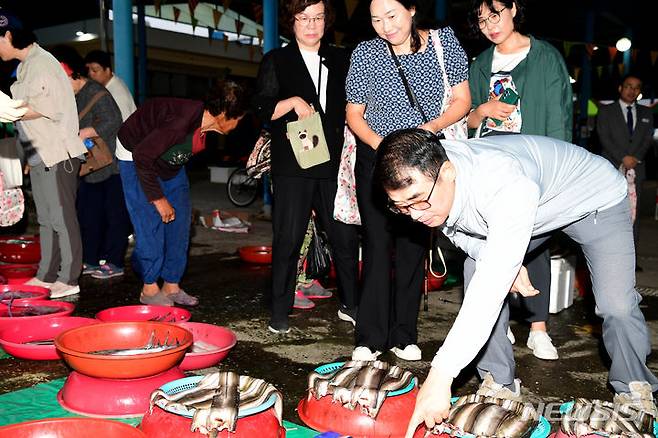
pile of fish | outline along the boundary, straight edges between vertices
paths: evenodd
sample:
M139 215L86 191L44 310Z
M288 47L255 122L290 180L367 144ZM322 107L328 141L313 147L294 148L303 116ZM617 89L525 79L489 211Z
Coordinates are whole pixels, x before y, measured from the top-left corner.
M649 413L628 405L621 405L603 401L578 398L569 412L563 415L560 428L562 432L568 435L581 436L593 434L608 436L637 437L653 437L654 417Z
M87 352L88 354L101 355L124 356L147 354L155 353L165 351L179 347L181 344L179 340L175 339L173 343L169 343L169 332L167 332L164 341L160 342L156 337L156 332L152 331L148 342L143 346L139 346L134 348L130 348L108 349L91 351Z
M425 436L444 434L457 437L470 434L480 437L513 438L521 438L529 436L538 423L539 417L534 407L530 404L524 404L517 401L488 397L472 394L458 399L452 406L447 420L427 432Z
M62 308L51 306L23 305L19 306L13 306L11 302L13 300L12 298L6 307L0 309L0 317L7 317L11 318L15 317L19 317L38 316L52 314L62 310L60 309Z
M414 378L411 373L400 368L381 361L349 361L335 371L325 374L313 371L309 376L308 383L308 401L314 396L317 400L328 395L332 395L332 401L340 403L347 409L354 410L358 404L363 413L372 418L376 417L388 393L407 387Z
M0 292L0 301L30 298L34 296L33 292L17 290L15 291L6 291Z
M280 392L272 385L262 380L246 376L241 376L233 372L216 372L203 377L194 388L172 394L168 394L159 389L153 392L150 399L150 406L151 412L155 404L168 411L194 411L191 427L192 432L198 431L211 437L215 437L220 431L225 430L235 433L239 410L259 407L268 400L272 395L276 395L275 406L275 412L280 425L282 421L282 408L283 398Z

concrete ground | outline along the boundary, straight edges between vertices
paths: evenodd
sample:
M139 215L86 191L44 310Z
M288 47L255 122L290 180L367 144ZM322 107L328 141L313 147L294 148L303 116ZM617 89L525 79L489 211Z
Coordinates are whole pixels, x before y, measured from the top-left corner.
M194 226L188 268L182 283L184 290L200 297L201 304L193 310L192 320L226 326L236 332L238 343L219 368L266 379L282 391L285 399L284 419L300 423L295 410L298 401L304 396L308 373L320 364L348 359L353 347L353 326L339 320L336 314L338 302L335 298L316 302L317 306L309 311L295 311L291 318L292 332L284 337L267 332L268 311L266 304L271 272L270 267L243 263L237 256L236 249L244 245L260 244L269 245L271 241L271 222L256 219L249 234L231 234ZM559 361L543 361L534 357L525 345L529 327L519 322L511 323L518 342L514 348L517 361L517 375L521 378L524 392L532 401L559 402L578 397L609 399L613 396L606 382L608 359L602 347L600 320L594 316L591 297L577 298L573 306L551 317L549 331L560 353ZM637 283L644 298L641 305L649 326L654 354L647 360L653 372L658 374L658 260L658 223L653 218L655 181L646 184L641 220L641 240L637 259L645 271L637 274ZM398 360L392 353L383 354L382 359L405 367L424 380L434 354L441 344L458 310L462 295L461 286L429 293L429 311L421 311L419 321L419 345L423 353L423 361L411 363ZM129 269L126 276L103 281L85 277L81 281L81 295L72 299L77 304L75 315L90 316L107 307L136 304L141 284ZM69 370L62 361L37 362L6 358L0 360L0 394L68 375ZM203 213L210 213L214 208L236 210L227 202L224 185L209 183L204 173L192 177L192 206ZM473 392L478 384L473 369L466 369L453 387L456 394ZM259 211L259 205L242 210L254 214Z

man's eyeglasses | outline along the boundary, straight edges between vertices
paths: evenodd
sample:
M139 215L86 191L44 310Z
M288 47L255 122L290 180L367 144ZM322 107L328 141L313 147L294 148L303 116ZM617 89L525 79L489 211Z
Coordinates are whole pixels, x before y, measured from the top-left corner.
M321 14L314 17L309 17L305 15L295 16L295 20L299 22L301 25L306 26L311 23L315 24L316 23L323 23L325 19L325 15Z
M433 184L429 193L426 199L421 201L414 202L405 206L401 206L394 204L389 198L389 202L387 206L390 211L397 214L409 214L409 210L421 211L428 210L432 206L429 201L431 197L438 180L439 172L437 171Z
M489 16L483 19L478 21L478 24L480 29L484 29L486 26L487 22L491 23L492 24L496 24L500 22L501 16L501 12L505 9L507 8L503 7L501 10L492 12Z

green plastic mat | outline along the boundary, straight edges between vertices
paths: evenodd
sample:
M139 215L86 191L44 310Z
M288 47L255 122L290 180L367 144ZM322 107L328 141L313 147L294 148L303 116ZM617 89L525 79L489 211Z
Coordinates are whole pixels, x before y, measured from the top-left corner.
M39 384L33 387L0 395L0 426L22 422L48 418L71 417L79 416L67 411L60 406L55 397L66 380L63 378ZM290 422L284 421L287 438L314 438L318 432ZM141 417L115 420L134 425L140 424Z

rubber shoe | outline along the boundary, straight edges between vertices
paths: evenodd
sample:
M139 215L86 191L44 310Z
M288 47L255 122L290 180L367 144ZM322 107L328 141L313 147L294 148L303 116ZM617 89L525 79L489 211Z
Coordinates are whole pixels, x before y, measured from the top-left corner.
M78 285L71 285L58 281L50 286L51 293L50 294L50 298L60 298L77 294L81 291Z
M290 332L291 330L287 322L276 322L270 321L269 326L268 324L268 329L271 333L278 334L286 334Z
M348 322L355 326L356 324L357 308L354 308L350 309L345 306L341 306L338 311L337 313L340 320Z
M91 277L97 279L107 279L124 275L124 269L120 268L115 265L111 263L107 263L100 265L97 270L91 274Z
M41 280L36 277L31 278L33 279L28 280L25 284L26 285L33 286L37 286L41 287L50 288L52 287L54 283L52 283L46 282Z
M314 303L306 297L304 295L299 289L295 293L293 308L297 309L306 310L311 309L315 307L315 303Z
M382 353L379 351L373 351L369 348L364 346L357 346L353 351L352 356L352 360L357 361L373 361L377 360L377 357Z
M510 341L512 345L514 345L516 340L514 335L510 327L508 327L507 332L507 337Z
M313 299L320 299L331 298L333 294L321 285L318 280L313 280L310 284L306 285L302 285L298 288L303 294L306 298Z
M180 289L178 291L172 294L166 294L168 298L176 304L187 306L196 306L199 302L198 298L187 294L184 290Z
M101 265L83 264L82 276L83 275L90 275L97 271L101 268Z
M422 357L422 353L419 347L415 344L410 344L402 348L394 347L389 350L394 353L398 358L408 361L419 361Z
M488 397L498 398L516 401L521 401L520 389L521 385L520 379L514 379L513 385L514 389L513 390L503 386L503 385L495 382L491 374L487 372L476 394L481 396Z
M557 350L553 345L550 337L545 331L533 330L529 334L527 345L532 351L534 356L540 359L547 360L556 360L559 358Z
M140 296L140 303L147 305L173 306L174 304L173 300L170 299L166 294L160 291L154 295L149 296L142 293Z
M639 381L633 381L629 383L629 393L618 393L615 395L613 400L615 404L624 405L628 405L642 411L649 413L655 418L658 416L655 401L653 397L651 385L647 382Z

